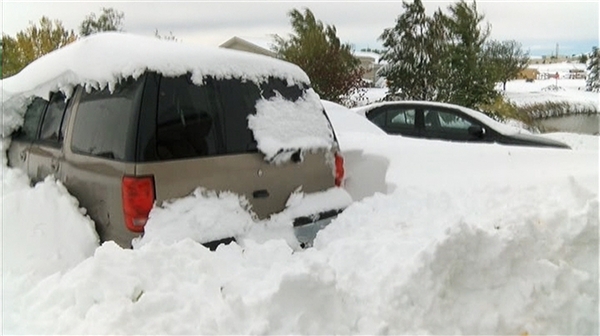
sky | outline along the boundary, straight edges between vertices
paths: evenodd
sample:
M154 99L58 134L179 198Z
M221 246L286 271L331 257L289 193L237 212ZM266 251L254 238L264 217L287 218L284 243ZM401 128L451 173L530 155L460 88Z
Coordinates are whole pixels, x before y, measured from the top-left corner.
M99 14L102 7L112 7L124 13L124 31L152 36L157 29L162 36L172 34L181 41L217 46L234 36L266 38L273 34L287 36L291 31L287 13L292 9L308 8L324 23L336 26L338 35L342 41L353 45L356 50L367 48L382 48L378 38L385 29L393 26L397 17L403 12L400 1L321 1L317 2L289 1L185 1L162 1L158 2L126 1L98 1L78 2L56 1L36 2L3 0L2 5L2 32L12 36L29 26L31 22L38 22L43 15L62 21L65 27L77 31L80 23L92 12ZM549 55L555 53L557 44L561 55L579 54L591 51L592 47L599 45L599 1L547 1L478 1L478 8L492 28L491 38L501 40L518 40L531 55ZM427 12L431 14L438 8L446 9L451 1L424 1Z

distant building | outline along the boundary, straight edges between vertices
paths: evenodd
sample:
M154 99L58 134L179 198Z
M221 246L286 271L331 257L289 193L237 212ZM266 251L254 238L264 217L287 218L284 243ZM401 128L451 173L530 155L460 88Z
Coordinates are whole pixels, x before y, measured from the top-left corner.
M360 60L361 66L365 72L363 76L363 79L368 82L372 83L372 85L376 85L380 79L377 74L378 70L382 67L382 62L379 54L371 52L354 52L354 56Z
M272 57L276 57L276 53L270 49L273 44L274 44L272 39L265 38L245 37L235 36L222 43L219 47L224 48L237 50L264 55ZM355 52L354 56L360 60L361 66L365 71L363 78L364 80L374 86L381 80L377 75L377 71L381 68L382 64L379 54L371 52Z
M586 77L586 71L583 69L570 69L569 72L569 78L572 79L585 79Z
M522 70L517 74L517 79L534 80L539 78L540 73L537 69L531 68L527 68Z

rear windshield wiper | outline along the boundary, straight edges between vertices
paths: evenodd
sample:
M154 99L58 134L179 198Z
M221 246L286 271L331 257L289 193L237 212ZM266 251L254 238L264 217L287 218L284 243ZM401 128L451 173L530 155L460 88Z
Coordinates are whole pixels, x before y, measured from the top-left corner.
M101 157L112 159L114 159L116 158L113 152L109 151L105 151L107 152L93 153L92 154L96 156Z

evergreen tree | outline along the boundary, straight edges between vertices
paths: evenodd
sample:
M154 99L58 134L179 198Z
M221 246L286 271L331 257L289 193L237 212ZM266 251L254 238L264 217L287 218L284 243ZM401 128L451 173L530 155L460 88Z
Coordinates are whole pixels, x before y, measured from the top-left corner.
M395 27L385 29L379 39L383 41L384 51L382 59L388 62L380 71L381 76L386 77L389 90L388 94L400 99L429 100L437 100L440 93L438 89L443 63L444 46L443 41L444 31L437 20L439 15L432 19L426 16L424 7L421 0L416 0L411 3L404 1L402 5L405 11L397 18Z
M27 65L38 58L50 52L76 40L77 38L73 31L67 31L59 20L52 21L46 17L42 17L38 25L32 23L26 30L18 32L14 38L7 35L2 36L3 55L2 64L2 77L5 78L13 75L19 72Z
M489 65L492 66L497 76L497 80L503 83L503 90L506 90L506 84L508 80L516 79L519 73L526 68L529 62L529 55L523 51L520 43L514 40L502 41L498 41L492 40L487 44L485 57L489 60Z
M480 27L485 17L478 13L475 1L470 5L462 0L449 6L450 15L444 16L444 24L448 33L448 56L450 64L451 74L447 80L452 82L452 90L448 102L468 107L475 108L483 104L491 103L497 95L495 88L497 75L486 56L484 48L486 40L490 33L490 26Z
M360 87L363 71L360 66L360 61L353 56L350 44L342 44L336 35L336 26L325 25L314 17L313 13L309 9L305 9L303 13L295 9L289 12L293 33L286 39L276 35L273 49L279 57L292 63L296 64L306 72L310 78L314 90L324 99L336 102L341 102L343 96Z
M81 36L88 36L92 34L104 31L122 31L122 21L124 17L124 13L116 10L113 8L102 8L102 13L97 18L95 13L92 13L86 17L84 21L80 25L79 31Z
M593 49L589 56L588 60L587 67L588 72L586 80L586 90L594 92L600 92L600 49L597 47L593 47Z
M490 63L485 46L490 30L489 25L481 27L485 17L477 12L476 3L468 4L463 0L448 7L449 15L437 10L432 17L427 17L421 0L415 0L411 3L403 2L404 13L397 18L395 27L386 29L380 37L385 48L382 58L387 61L387 65L383 67L380 73L386 77L391 94L401 99L432 100L453 103L469 107L475 107L492 102L497 95L495 85L499 77L498 73Z

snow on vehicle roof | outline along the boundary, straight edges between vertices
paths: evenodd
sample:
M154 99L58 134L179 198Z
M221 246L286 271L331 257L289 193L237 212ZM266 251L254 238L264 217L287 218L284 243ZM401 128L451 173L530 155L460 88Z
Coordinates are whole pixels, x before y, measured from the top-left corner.
M366 116L366 113L373 109L381 106L390 105L426 104L431 106L435 106L452 109L457 109L466 114L474 118L490 127L496 131L504 135L511 135L521 133L530 133L526 130L501 123L489 117L483 113L469 108L453 104L427 101L390 101L388 102L384 102L376 103L352 109L354 111L362 116Z
M170 77L191 73L192 82L200 86L207 75L219 79L237 78L259 84L271 77L285 79L288 85L301 84L308 86L310 80L304 71L296 65L270 57L234 50L185 44L178 42L115 32L92 35L48 54L33 62L16 75L0 82L4 110L2 119L10 121L2 126L2 135L6 136L21 125L25 107L28 103L26 97L37 96L48 99L51 92L63 91L68 98L78 84L88 89L107 87L112 91L117 83L128 77L138 77L148 70ZM264 116L262 107L277 104L270 101L257 106L259 116L255 118L253 125L273 124L268 127L252 127L259 147L271 160L281 148L331 148L334 143L333 133L319 103L318 95L308 91L301 100L305 105L289 103L286 107L293 112L278 110ZM313 127L298 127L298 125L310 125ZM286 160L282 155L277 161Z
M44 56L30 64L18 74L2 81L3 101L18 93L47 97L49 92L59 90L69 95L75 85L103 88L107 85L111 88L122 79L130 76L137 77L148 70L157 72L167 76L176 76L191 72L194 83L200 84L205 76L221 78L239 78L256 82L260 82L270 76L287 79L289 83L309 83L309 77L296 65L269 57L233 50L195 45L117 32L109 32L96 34L77 41Z

